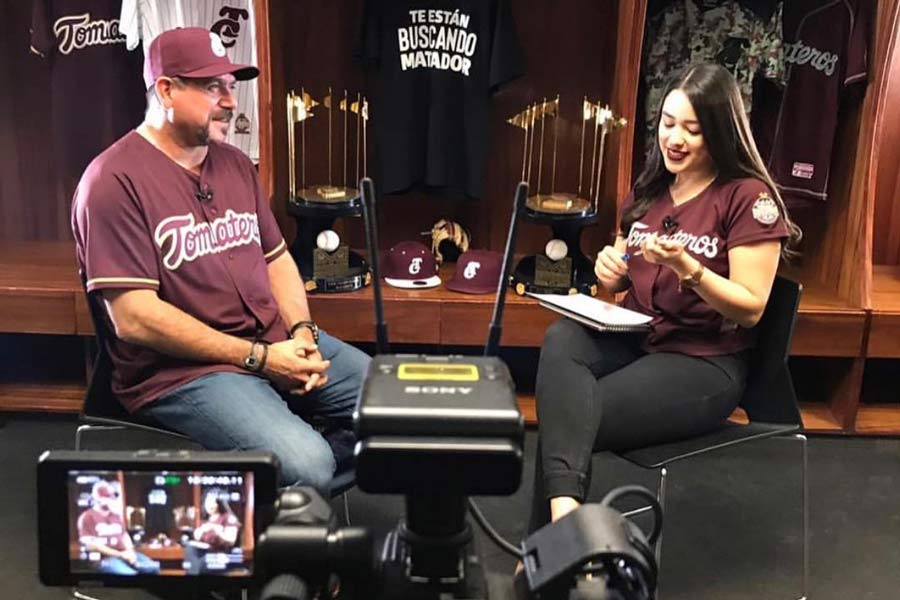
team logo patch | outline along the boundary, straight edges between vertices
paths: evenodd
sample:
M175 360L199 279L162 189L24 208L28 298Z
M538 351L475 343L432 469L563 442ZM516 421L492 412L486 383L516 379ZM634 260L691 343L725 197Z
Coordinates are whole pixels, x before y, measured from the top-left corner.
M467 264L464 270L463 274L464 278L469 280L473 279L476 275L481 266L481 262L473 261Z
M777 204L773 198L766 192L759 193L759 195L752 208L752 215L755 220L764 225L772 225L779 219L779 212Z
M212 53L218 57L224 57L226 54L226 50L221 39L217 34L210 32L211 47Z
M408 272L414 275L418 274L421 270L422 264L424 259L420 257L413 257L409 265Z
M235 133L240 134L250 134L251 124L250 119L243 113L240 113L235 120Z

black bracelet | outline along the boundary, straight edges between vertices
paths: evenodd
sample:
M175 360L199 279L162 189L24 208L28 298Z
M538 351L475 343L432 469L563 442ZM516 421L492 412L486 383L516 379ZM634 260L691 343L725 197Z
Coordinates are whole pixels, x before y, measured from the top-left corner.
M314 321L306 320L301 320L292 325L289 331L289 337L293 338L297 330L304 327L309 328L313 335L315 341L317 341L318 335L318 329L316 324Z

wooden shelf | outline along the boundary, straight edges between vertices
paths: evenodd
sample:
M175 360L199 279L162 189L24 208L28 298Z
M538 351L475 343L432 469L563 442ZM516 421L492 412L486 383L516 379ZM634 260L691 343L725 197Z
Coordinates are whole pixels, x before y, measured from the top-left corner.
M843 430L841 424L828 405L824 404L810 403L801 403L800 408L805 431L809 433L841 433Z
M0 331L8 332L44 334L76 334L75 296L82 294L75 264L74 245L70 242L0 242Z
M861 404L858 410L854 432L858 434L877 435L897 435L900 430L900 404Z
M867 351L867 356L874 358L900 358L900 266L875 265L873 275L872 314Z
M855 307L824 285L817 283L804 283L803 293L791 350L791 355L802 356L852 357L861 356L866 324L866 311L861 307Z
M66 413L78 413L81 409L85 393L86 385L80 382L41 383L0 382L0 411L36 411Z
M792 349L793 356L852 359L852 363L840 364L849 375L842 375L833 391L819 390L802 408L808 431L878 433L900 430L892 408L879 406L860 406L860 419L854 428L855 407L859 393L853 376L865 360L863 348L868 317L867 311L842 299L825 284L806 283ZM69 242L0 242L0 332L33 334L92 335L93 331L76 271L73 245ZM442 286L427 290L405 290L384 285L383 290L386 314L393 342L456 346L482 346L493 306L493 294L472 295L453 292ZM373 292L369 287L349 294L309 295L310 306L321 327L350 342L374 342ZM868 349L871 357L900 357L900 267L876 267ZM72 413L81 409L84 383L27 384L0 382L0 410L41 410ZM546 329L559 316L508 289L501 344L508 347L538 348ZM519 400L528 423L535 423L534 396L522 395ZM445 283L454 276L454 265L445 265L440 274Z

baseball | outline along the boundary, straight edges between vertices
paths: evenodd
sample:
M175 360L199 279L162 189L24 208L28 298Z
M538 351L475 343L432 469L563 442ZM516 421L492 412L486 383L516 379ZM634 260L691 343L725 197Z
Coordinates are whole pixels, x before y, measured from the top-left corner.
M552 239L545 245L545 253L550 260L558 261L567 256L568 250L567 244L562 239Z
M316 243L318 248L327 252L333 252L338 248L340 241L338 234L334 230L326 229L319 233L316 239Z

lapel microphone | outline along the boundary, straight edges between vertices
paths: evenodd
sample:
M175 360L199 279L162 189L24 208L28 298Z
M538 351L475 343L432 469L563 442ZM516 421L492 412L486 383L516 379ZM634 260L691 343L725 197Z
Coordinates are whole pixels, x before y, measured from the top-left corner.
M198 201L203 202L208 202L212 201L213 197L213 192L209 186L204 185L195 195Z

